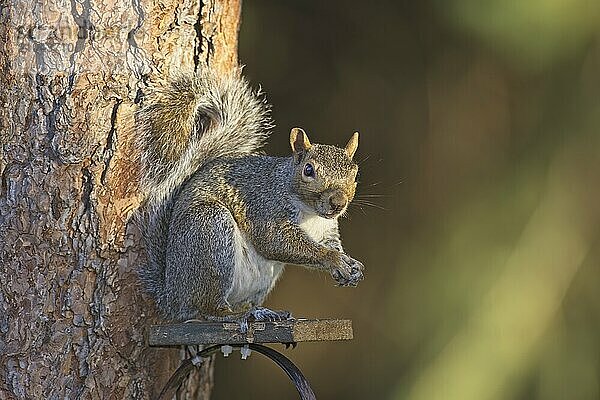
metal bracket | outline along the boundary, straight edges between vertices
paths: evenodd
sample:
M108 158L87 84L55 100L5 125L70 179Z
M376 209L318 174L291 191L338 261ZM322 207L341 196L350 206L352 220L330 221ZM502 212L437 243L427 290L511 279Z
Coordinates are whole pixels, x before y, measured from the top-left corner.
M254 331L264 331L266 328L266 324L263 322L252 322L248 324L248 329L246 333L245 332L246 338L247 343L254 343ZM224 322L223 325L223 329L226 331L242 331L239 323Z

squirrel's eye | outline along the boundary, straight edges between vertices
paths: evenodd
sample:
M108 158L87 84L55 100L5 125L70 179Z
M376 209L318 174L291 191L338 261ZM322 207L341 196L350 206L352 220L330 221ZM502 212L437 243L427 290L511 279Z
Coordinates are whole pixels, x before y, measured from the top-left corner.
M314 169L313 165L309 163L307 163L304 168L303 173L306 177L314 177L315 172Z

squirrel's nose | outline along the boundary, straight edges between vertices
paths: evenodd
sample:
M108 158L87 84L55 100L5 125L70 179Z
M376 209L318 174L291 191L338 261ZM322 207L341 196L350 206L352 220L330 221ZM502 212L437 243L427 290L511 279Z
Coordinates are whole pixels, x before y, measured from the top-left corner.
M347 197L342 193L333 193L329 198L329 203L333 210L338 211L342 210L347 204Z

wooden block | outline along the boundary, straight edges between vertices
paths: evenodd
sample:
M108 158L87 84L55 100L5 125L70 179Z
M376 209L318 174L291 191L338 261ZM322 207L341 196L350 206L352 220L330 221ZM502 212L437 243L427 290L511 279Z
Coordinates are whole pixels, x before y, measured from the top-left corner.
M349 340L353 339L352 321L336 319L297 319L275 322L253 322L248 324L248 329L247 333L240 333L240 324L229 322L193 322L151 326L148 331L148 341L151 346L196 345L221 344L270 343L291 343L296 342Z

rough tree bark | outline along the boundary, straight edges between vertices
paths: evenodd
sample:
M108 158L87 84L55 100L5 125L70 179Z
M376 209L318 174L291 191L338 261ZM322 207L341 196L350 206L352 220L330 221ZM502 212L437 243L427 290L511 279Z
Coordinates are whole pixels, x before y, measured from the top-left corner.
M69 0L9 0L0 6L0 177L0 398L37 399L113 399L154 397L179 362L181 349L150 349L145 343L145 327L157 320L153 303L140 290L135 270L144 257L137 231L128 220L139 203L136 187L137 166L132 162L132 130L127 128L145 83L155 75L207 65L224 71L237 65L237 39L241 0L135 0L127 1ZM207 364L194 381L190 379L180 393L183 398L208 398L212 384L212 365Z

